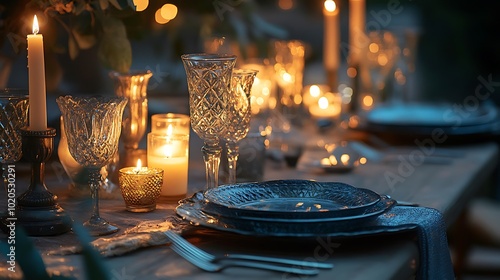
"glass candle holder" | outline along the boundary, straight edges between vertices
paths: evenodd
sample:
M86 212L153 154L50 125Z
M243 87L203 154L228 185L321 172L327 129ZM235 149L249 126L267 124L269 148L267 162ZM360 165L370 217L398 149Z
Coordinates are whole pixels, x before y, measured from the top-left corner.
M119 170L119 186L126 205L126 210L133 212L148 212L156 209L156 202L161 192L164 170L157 168L139 167L127 167Z
M342 103L341 96L336 93L327 92L322 96L318 99L317 103L309 106L309 112L314 118L321 119L339 119L341 112Z
M329 86L324 84L311 84L313 85L308 85L303 88L303 93L302 91L303 99L303 104L304 104L306 108L308 108L313 105L317 104L319 99L327 93L331 91Z
M148 134L147 157L149 167L160 168L164 170L161 195L170 199L177 199L185 197L187 192L189 151L189 116L180 114L160 114L152 116L152 132Z
M167 135L165 134L169 133L172 135L180 134L181 135L189 135L190 131L190 119L188 115L172 113L168 113L164 114L156 114L152 115L151 120L151 129L152 129L151 133ZM172 131L168 132L170 126Z

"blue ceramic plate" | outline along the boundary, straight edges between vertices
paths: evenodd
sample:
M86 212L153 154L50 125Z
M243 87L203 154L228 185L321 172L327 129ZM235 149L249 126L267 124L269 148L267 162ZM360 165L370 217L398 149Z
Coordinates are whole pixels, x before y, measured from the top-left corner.
M300 237L331 236L351 236L367 234L372 234L378 232L386 232L392 230L386 228L370 227L370 222L374 221L377 217L389 210L395 205L395 201L385 196L372 206L367 208L357 215L343 217L319 219L312 219L299 222L292 222L286 219L273 219L269 218L265 220L259 219L232 217L212 215L203 211L205 202L202 193L197 193L191 197L180 201L179 206L175 209L178 215L194 224L203 226L218 230L248 235L259 236L277 236ZM400 231L402 228L398 228L394 231Z
M318 182L307 180L276 180L254 183L246 183L223 185L203 192L203 211L210 214L219 216L248 218L264 220L270 219L297 220L322 219L343 217L357 215L380 201L380 196L371 190L356 188L347 184L338 182Z

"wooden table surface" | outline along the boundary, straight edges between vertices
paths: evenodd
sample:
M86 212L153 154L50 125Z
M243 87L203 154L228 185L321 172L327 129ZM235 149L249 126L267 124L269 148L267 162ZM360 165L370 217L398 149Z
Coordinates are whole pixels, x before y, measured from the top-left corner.
M359 166L349 173L312 173L306 170L278 166L274 163L266 162L264 180L281 179L313 179L319 181L340 181L359 187L371 189L381 194L387 194L396 199L417 203L422 206L435 208L442 212L448 225L454 222L467 203L491 176L497 165L498 147L493 142L474 145L448 147L458 156L449 157L447 163L433 164L429 163L413 164L413 169L405 170L401 160L381 163L372 162ZM314 259L330 262L335 265L334 269L321 271L319 275L311 279L409 279L413 277L418 266L418 249L414 237L408 233L360 238L336 240L323 239L305 240L290 238L268 238L244 236L204 229L199 235L195 231L187 236L191 242L215 254L231 252L250 253L306 259ZM234 268L218 273L209 273L201 271L172 252L167 245L140 250L123 256L105 259L105 265L109 267L113 279L255 279L259 278L274 279L296 279L296 277L279 273L249 269ZM50 237L31 237L40 250L49 271L84 279L81 255L73 255L62 257L44 255L47 250L64 245L76 244L74 233L67 233L63 235ZM108 220L119 225L122 231L146 220L160 220L174 214L175 204L159 203L155 211L148 213L130 213L125 211L122 199L101 199L101 215ZM46 182L50 189L59 196L61 206L72 215L82 215L81 205L74 201L69 194L68 181L54 175L55 168L48 168ZM204 173L203 166L198 150L200 143L194 135L191 145L189 192L193 192L203 188ZM6 270L6 263L2 260L0 267L0 278L15 279L23 277L20 272L13 274ZM388 173L400 179L392 185L387 179ZM26 179L19 179L18 193L27 185L20 183ZM6 238L5 233L0 233L0 238ZM18 169L26 168L19 164Z

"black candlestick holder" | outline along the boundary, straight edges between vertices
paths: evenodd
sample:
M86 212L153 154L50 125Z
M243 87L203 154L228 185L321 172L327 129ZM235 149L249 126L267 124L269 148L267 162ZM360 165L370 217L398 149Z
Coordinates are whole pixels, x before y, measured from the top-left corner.
M71 228L72 220L63 209L57 204L57 196L50 192L47 188L44 182L45 172L45 162L51 157L53 150L53 139L56 135L56 131L53 127L43 131L31 131L24 127L20 132L22 139L22 145L23 159L27 161L31 162L31 178L30 185L27 191L20 195L17 199L17 205L16 212L17 224L23 227L29 235L37 236L56 235L68 232Z

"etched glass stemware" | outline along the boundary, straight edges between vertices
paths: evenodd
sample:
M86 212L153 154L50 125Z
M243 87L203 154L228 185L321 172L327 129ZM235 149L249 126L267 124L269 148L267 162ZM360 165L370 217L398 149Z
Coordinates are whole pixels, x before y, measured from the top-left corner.
M186 54L181 56L186 73L189 95L190 114L191 126L193 130L204 142L202 149L206 170L207 189L218 186L218 178L221 150L219 142L221 131L225 130L228 124L228 101L230 93L231 78L234 65L237 57L233 55L197 54Z
M256 75L258 71L254 70L235 69L233 72L229 102L228 117L228 123L229 125L222 135L222 137L226 142L228 165L228 184L232 184L236 183L236 167L239 154L239 147L238 142L242 139L246 137L250 128L251 112L251 89Z
M367 47L366 56L366 61L371 79L367 79L367 88L363 88L372 94L370 103L384 102L388 100L392 89L390 84L392 81L391 73L393 73L398 51L398 46L397 39L393 33L388 31L371 31L368 35L369 42ZM361 96L361 103L362 107L372 108L374 105L368 105L364 99L364 96Z
M102 182L101 178L100 169L110 161L115 154L118 148L119 138L121 131L122 114L128 99L121 97L93 97L87 98L83 97L61 96L56 100L63 116L64 126L67 138L68 146L70 153L78 163L89 170L89 183L93 205L93 211L90 219L83 224L89 231L91 235L95 236L108 234L118 231L117 227L110 224L99 215L98 194L99 187Z
M0 171L6 187L7 186L5 170L6 164L17 162L22 157L22 140L21 136L18 132L19 129L28 125L28 110L29 104L27 92L24 90L5 89L0 91L0 164L2 168Z

